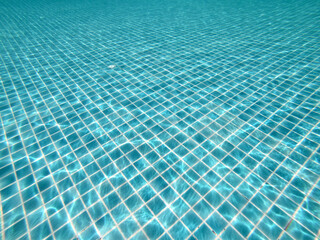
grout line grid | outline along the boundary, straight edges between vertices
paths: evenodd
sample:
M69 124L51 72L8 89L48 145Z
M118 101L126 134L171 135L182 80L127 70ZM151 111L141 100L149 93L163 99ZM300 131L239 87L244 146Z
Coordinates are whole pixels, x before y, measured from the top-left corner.
M268 3L233 1L220 2L192 1L137 2L123 1L63 1L56 3L45 0L5 0L0 4L1 74L0 97L0 179L1 235L3 239L263 239L318 239L320 232L320 112L319 101L320 97L319 16L315 1L299 0L293 3L274 1Z

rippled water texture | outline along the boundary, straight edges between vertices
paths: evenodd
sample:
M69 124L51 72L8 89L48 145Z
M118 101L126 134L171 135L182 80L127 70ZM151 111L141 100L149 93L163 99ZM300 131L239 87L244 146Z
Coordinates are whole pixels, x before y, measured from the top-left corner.
M242 1L228 0L147 0L99 0L95 1L73 0L1 0L0 5L0 163L0 239L85 239L195 239L199 240L218 239L318 239L320 232L320 122L320 38L320 2L313 0Z

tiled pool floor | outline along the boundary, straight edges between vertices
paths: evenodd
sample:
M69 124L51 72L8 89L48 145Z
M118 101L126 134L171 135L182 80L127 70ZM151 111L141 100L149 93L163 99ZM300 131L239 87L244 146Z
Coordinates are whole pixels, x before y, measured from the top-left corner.
M319 1L207 1L203 0L165 1L95 1L1 0L0 5L0 173L1 239L187 239L318 239L320 231L320 66Z

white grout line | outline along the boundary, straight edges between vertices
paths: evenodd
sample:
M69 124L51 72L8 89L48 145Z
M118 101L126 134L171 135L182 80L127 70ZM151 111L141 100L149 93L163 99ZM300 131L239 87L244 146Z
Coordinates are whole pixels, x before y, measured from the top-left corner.
M73 230L76 235L78 235L77 230L76 232L75 227L73 227L73 224L71 220L69 220L69 222L73 228ZM69 171L65 171L68 173L69 177L69 178L72 182L75 187L76 185L75 183L74 185L73 179L72 179L70 174ZM100 198L101 203L107 208L105 209L108 209L103 200L101 199ZM80 200L85 207L86 205L85 203L84 203L82 198L80 198ZM90 182L92 185L93 186L94 186L91 181L90 178L87 177L87 178ZM90 214L88 214L91 219L91 222L93 222L93 221ZM57 191L60 192L59 188L56 186ZM86 171L83 169L82 169L86 175L87 175ZM113 218L112 214L109 215ZM61 157L60 153L58 153L58 154L60 155L60 159ZM48 168L50 172L51 172L50 168ZM68 213L68 211L66 208L66 212ZM117 224L116 221L115 222L114 220L115 224ZM54 178L53 181L54 182L55 182ZM33 135L36 136L36 134ZM61 194L58 195L61 196ZM98 196L100 196L99 193ZM84 208L88 209L86 207ZM51 231L52 233L54 232L52 231ZM49 136L51 137L50 134ZM64 165L63 161L62 162ZM52 172L51 175L52 177ZM78 192L77 188L76 189ZM48 167L48 164L47 165ZM80 196L80 193L79 194Z
M51 231L52 232L53 232L53 228L50 219L49 221L49 217L47 209L45 204L44 204L45 202L42 195L40 194L41 192L39 187L38 184L36 184L38 192L39 192L39 196L42 202L42 206L44 206L46 216L47 216L48 223L50 227ZM31 237L31 231L28 222L27 218L26 220L28 228L28 233ZM57 187L57 182L56 184L54 179L53 178L54 185L59 193L59 189ZM19 187L19 191L21 200L23 203L23 197L22 199L21 191L20 187ZM29 158L28 157L29 165L29 166L33 166L32 165ZM45 157L44 158L45 163L46 161L46 166L48 166L48 163ZM37 179L35 175L34 174L33 170L32 170L35 181ZM32 129L34 137L35 136L36 136L34 129ZM75 228L71 223L71 226L76 233ZM63 204L65 208L64 202L61 200L62 206ZM40 149L42 153L42 155L44 155L42 149ZM15 164L12 164L13 168L15 168L14 165ZM19 186L19 184L17 180L17 185ZM51 174L50 168L47 169L50 171ZM14 173L16 174L16 172L14 169ZM18 178L16 175L16 179L18 180ZM24 205L22 205L23 207L24 209ZM38 140L37 142L39 143ZM26 149L25 151L27 152ZM60 196L61 198L61 195ZM67 212L68 214L68 211Z
M279 240L283 234L287 231L287 229L289 226L292 220L294 220L295 216L301 208L306 199L308 198L311 192L319 181L320 181L320 175L317 181L315 181L315 183L313 185L305 195L303 199L296 210L295 211L290 217L290 220L286 227L282 231L278 238ZM318 236L319 238L319 234L318 232ZM315 240L317 237L316 235ZM320 229L319 230L320 232Z
M27 212L23 204L22 206L22 210L23 208L24 215L23 217L26 223L27 228L29 229L29 224L27 218ZM18 182L16 182L19 194L21 200L21 202L23 198L22 197L21 190L20 186ZM14 166L12 166L14 170L15 178L18 179ZM4 238L4 240L6 236L5 235L5 228L3 228L2 230L3 232ZM27 233L29 238L31 238L31 235L28 231ZM1 125L3 125L3 122L1 118ZM12 154L10 150L9 151L11 157L11 153Z
M89 99L90 99L90 98L89 97Z
M0 229L1 235L1 239L5 239L5 226L4 217L2 204L1 193L0 196L0 215L1 221L0 219L1 223ZM1 123L1 128L3 124L2 125L2 120ZM0 115L0 120L1 118L1 113Z

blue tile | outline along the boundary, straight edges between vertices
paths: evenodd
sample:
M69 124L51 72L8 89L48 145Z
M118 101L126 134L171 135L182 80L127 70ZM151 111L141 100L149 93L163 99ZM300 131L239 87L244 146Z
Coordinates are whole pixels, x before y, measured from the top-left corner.
M247 199L242 195L238 192L236 191L232 193L228 199L228 200L233 206L239 210L241 210L244 205L248 202L248 199Z
M187 239L187 238L190 233L183 225L180 221L178 222L169 230L169 234L171 235L173 239Z
M63 205L60 199L59 198L55 198L45 205L46 209L47 209L47 213L49 216L57 212L64 207L63 206ZM81 212L81 207L83 206L79 205L78 204L79 208L75 211L75 209L74 209L68 212L71 214L75 214L79 213L79 209ZM67 206L70 207L70 206L71 205ZM75 212L78 211L77 213Z
M137 176L130 181L131 184L136 190L139 189L146 184L146 182L143 178L143 177L139 175Z
M223 200L223 198L217 191L213 190L211 191L207 194L205 198L208 202L210 204L215 208L221 204Z
M232 222L232 226L245 238L249 235L251 231L254 227L249 221L249 220L244 217L243 215L239 214Z
M143 240L147 240L147 238L143 232L141 231L139 232L132 237L132 239L137 240L141 240L139 239Z
M108 232L115 224L110 215L111 214L107 214L97 220L95 224L97 228L100 233L100 236L102 236Z
M115 192L114 192L110 194L104 198L104 202L109 210L113 209L116 206L121 202L121 200L117 193Z
M303 203L302 207L308 211L312 213L313 213L314 216L319 217L320 215L320 210L319 206L320 204L314 200L313 201L314 197L313 197L309 195L309 196Z
M248 239L253 240L263 239L267 240L268 238L264 235L257 229L255 229L252 233L248 238Z
M297 220L303 225L310 231L314 233L314 234L318 234L318 227L320 223L320 220L313 215L307 211L303 209L299 209L299 210L296 215L295 218Z
M271 203L266 197L265 198L262 194L258 193L252 198L251 202L262 211L263 211L263 212L267 210L271 204Z
M304 227L300 224L294 220L287 226L287 227L286 231L295 239L314 239L315 237L315 235L314 235Z
M143 203L141 199L139 198L137 194L134 194L125 201L126 206L128 207L131 212L132 212L139 208Z
M281 237L280 239L283 240L292 240L294 239L290 236L289 235L288 233L284 233Z
M193 211L189 211L182 219L182 222L186 225L188 229L192 232L202 223L202 221Z
M77 232L81 232L84 229L89 226L91 221L88 213L85 211L74 219L72 221L74 225Z
M31 238L34 239L43 239L47 237L51 232L49 224L46 220L45 222L41 223L41 224L31 231Z
M186 181L181 178L180 178L172 184L172 187L180 194L184 192L186 190L187 190L189 185L186 182Z
M167 209L165 210L160 214L158 218L161 224L167 229L173 225L177 220L177 218L174 214L170 209Z
M150 208L154 215L156 215L166 207L166 205L157 195L156 197L149 201L147 205Z
M282 230L269 219L270 218L264 217L261 221L258 226L259 226L260 231L262 231L267 236L269 236L273 238L278 238L278 237L281 233Z
M215 235L212 231L207 225L204 224L203 223L195 233L195 237L199 240L214 239L215 239Z
M236 208L233 207L230 203L226 202L224 202L218 209L219 213L223 216L224 216L225 219L230 222L238 212Z
M153 181L152 182L151 184L153 187L157 192L161 192L162 190L168 186L168 184L162 179L164 178L159 177L157 178Z
M124 204L121 204L115 208L111 211L111 213L116 222L119 223L127 217L130 213L127 209Z
M95 190L90 190L90 191L83 195L82 197L83 201L87 207L90 207L92 204L93 203L99 200L99 197Z
M221 178L213 171L209 171L204 177L204 178L211 186L215 186L220 180Z
M145 206L143 206L143 207L136 211L134 214L135 217L141 226L143 226L153 218L153 216L150 210Z
M161 194L160 194L163 199L168 203L170 203L175 200L178 196L178 195L171 187L167 187L166 189L161 192Z
M113 230L109 233L106 235L106 239L117 239L121 240L124 239L124 238L118 229L115 229Z
M42 208L39 208L39 209L28 215L27 220L28 220L28 224L30 228L33 228L41 222L45 220L46 216L45 212L43 211L46 211Z
M189 209L188 205L180 198L176 200L171 206L172 206L172 210L179 216L177 217L181 217L184 213L188 211Z
M107 210L103 204L104 203L98 202L97 203L90 207L89 210L90 215L93 220L99 219L101 217L107 212Z
M96 229L92 226L91 226L88 228L80 234L80 239L86 240L85 239L91 240L98 239L100 238L100 237Z
M245 216L251 221L255 224L256 224L263 215L263 213L257 208L252 204L250 203L248 203L245 208L244 208L242 212L244 216Z
M195 182L194 189L202 196L207 195L205 194L209 192L211 188L209 184L207 184L204 180L200 179L196 184Z
M149 223L149 224L144 227L144 230L150 239L155 239L159 237L164 231L163 229L158 222L159 221L154 220L153 221Z
M221 238L226 239L244 239L234 228L230 227L229 227L222 233Z
M68 217L66 211L63 209L57 213L50 218L50 222L53 230L55 231L56 230L62 226L68 221Z
M186 202L190 204L190 206L193 206L200 198L199 194L195 193L197 192L191 188L187 190L182 196L182 197Z
M147 186L145 187L139 191L139 194L143 201L145 202L149 201L152 197L154 197L156 193L153 190L150 186Z
M125 184L118 189L117 191L119 194L121 198L121 199L125 199L130 196L130 195L134 193L134 189L128 184L127 183Z
M227 226L227 222L216 212L212 214L206 221L209 226L214 232L214 234L220 234L220 233L225 230L223 229Z
M208 203L203 200L202 200L197 204L195 205L193 209L199 214L202 219L206 219L208 215L209 216L210 215L213 210L213 209Z
M7 238L12 239L16 239L23 235L27 230L27 225L25 220L23 219L15 223L9 228L6 229L4 233Z
M128 238L134 234L139 228L139 227L135 220L131 217L130 217L123 222L119 226L122 232L126 238Z
M279 208L277 206L273 206L267 214L270 218L272 220L277 223L280 227L285 228L289 221L290 221L290 217L284 212Z

